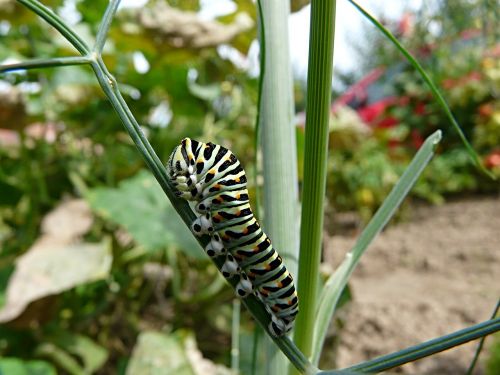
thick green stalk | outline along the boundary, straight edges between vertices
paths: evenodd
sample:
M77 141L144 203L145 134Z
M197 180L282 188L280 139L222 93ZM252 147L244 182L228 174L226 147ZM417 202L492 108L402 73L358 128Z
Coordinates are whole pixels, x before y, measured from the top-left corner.
M305 137L304 180L302 196L301 235L300 247L298 289L300 302L300 311L298 315L295 334L295 342L306 356L311 356L313 334L318 292L318 281L323 224L323 211L325 195L328 130L329 123L333 61L335 18L336 0L311 0L311 28L309 52Z
M293 102L293 86L289 46L288 19L290 11L290 5L288 0L261 0L263 18L261 22L266 34L265 43L265 74L263 78L263 87L260 111L260 138L262 142L264 185L263 189L264 203L264 229L271 239L274 246L283 258L288 269L295 277L297 268L298 248L298 204L297 165L295 132L293 120L294 109ZM269 374L283 374L287 372L288 362L271 341L267 340L266 354L271 358L266 362Z

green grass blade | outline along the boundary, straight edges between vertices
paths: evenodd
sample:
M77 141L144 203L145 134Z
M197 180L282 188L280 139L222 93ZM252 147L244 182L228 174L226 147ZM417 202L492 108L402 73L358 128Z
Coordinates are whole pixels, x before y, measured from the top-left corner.
M408 348L388 355L384 356L352 366L345 370L364 372L371 372L371 373L384 371L422 358L451 348L499 331L500 329L500 318L496 318L455 332ZM318 374L328 375L334 373L327 371L322 371Z
M437 87L421 65L413 56L397 39L391 32L387 29L374 17L354 0L347 0L356 8L372 23L388 38L407 59L418 72L431 91L437 101L458 134L466 148L472 160L480 170L491 178L496 179L494 175L484 167L478 155L468 141L443 96Z
M344 261L326 283L321 293L319 306L316 315L316 324L314 328L314 336L312 356L312 363L317 364L320 356L328 326L341 294L357 264L369 245L385 226L391 218L433 156L435 148L441 139L441 131L438 130L427 138L403 174L398 182L393 188L362 233L351 251L346 256Z
M336 0L312 0L311 5L311 26L308 69L307 96L305 135L304 179L302 195L301 233L299 263L298 287L300 310L297 319L294 340L307 357L311 354L313 333L316 316L318 281L323 224L323 211L325 196L327 149L329 120L331 101L331 85L332 79Z

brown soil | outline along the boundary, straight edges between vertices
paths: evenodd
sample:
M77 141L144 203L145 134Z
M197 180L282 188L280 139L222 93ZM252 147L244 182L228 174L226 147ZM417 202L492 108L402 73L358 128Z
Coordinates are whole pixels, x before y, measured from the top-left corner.
M391 226L374 241L361 261L351 280L352 301L342 314L344 319L337 354L337 366L344 367L407 347L461 329L489 318L500 294L500 197L488 197L456 202L437 207L415 207L409 222ZM414 374L464 374L471 360L476 346L474 342L404 366L395 371ZM328 243L325 258L329 264L337 265L355 241L355 237L333 236ZM483 353L475 374L482 374L482 361L488 356Z

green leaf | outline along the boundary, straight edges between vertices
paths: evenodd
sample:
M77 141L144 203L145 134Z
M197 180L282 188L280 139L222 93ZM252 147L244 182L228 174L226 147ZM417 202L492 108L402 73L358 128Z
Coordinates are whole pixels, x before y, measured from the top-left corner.
M106 349L96 343L86 336L75 334L68 332L60 331L53 336L48 338L48 340L61 349L79 358L83 364L83 371L89 374L94 372L102 367L108 358L108 353Z
M77 360L64 350L49 342L45 342L37 346L35 350L35 354L40 357L45 357L50 359L66 372L72 375L85 375L84 371L82 367Z
M120 183L118 188L99 188L89 191L86 197L93 209L102 217L123 227L129 232L136 242L150 251L161 249L173 245L179 247L192 257L203 259L205 256L190 231L175 212L170 203L151 174L145 171L141 171L135 176Z
M21 359L15 358L0 358L0 375L56 375L57 373L55 369L52 365L47 362L39 360L26 361Z
M346 285L350 276L364 253L373 240L382 230L389 221L429 162L434 154L435 147L441 139L441 131L437 131L428 137L398 182L394 187L372 219L361 234L353 248L347 255L345 259L332 276L327 281L319 299L319 305L315 316L316 320L314 329L312 359L314 363L318 363L328 326L336 307L342 292Z
M4 181L0 181L0 206L4 205L9 206L15 206L21 197L22 195L22 191L18 189L14 186Z

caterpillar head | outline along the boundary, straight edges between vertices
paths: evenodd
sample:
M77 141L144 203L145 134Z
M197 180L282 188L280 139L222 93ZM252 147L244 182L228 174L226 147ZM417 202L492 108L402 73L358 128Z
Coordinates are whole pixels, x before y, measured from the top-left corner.
M182 150L182 145L176 146L171 154L167 163L167 170L170 177L173 178L178 175L185 175L188 169L188 165L186 160L184 157Z

